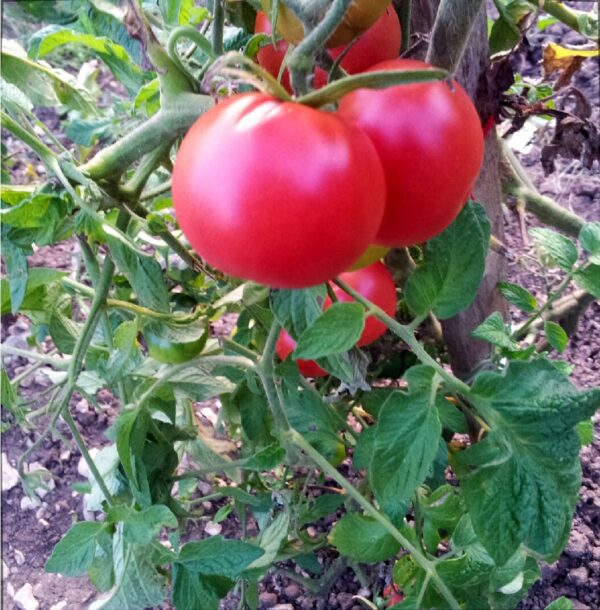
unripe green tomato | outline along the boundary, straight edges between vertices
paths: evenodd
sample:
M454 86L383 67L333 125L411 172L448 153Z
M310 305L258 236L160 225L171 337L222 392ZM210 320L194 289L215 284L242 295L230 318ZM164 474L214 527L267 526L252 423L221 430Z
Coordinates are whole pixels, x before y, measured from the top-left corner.
M209 334L207 321L199 320L193 323L182 325L158 323L152 323L145 326L143 330L143 334L147 344L149 356L162 363L173 364L179 364L192 359L200 353L205 345Z
M373 244L366 249L360 257L347 271L355 271L363 268L383 258L391 248L384 246Z

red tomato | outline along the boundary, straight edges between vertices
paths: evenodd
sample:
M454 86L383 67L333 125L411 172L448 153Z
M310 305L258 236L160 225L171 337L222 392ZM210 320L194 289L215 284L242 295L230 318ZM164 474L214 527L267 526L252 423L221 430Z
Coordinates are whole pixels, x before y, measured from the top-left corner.
M387 602L386 607L390 608L395 605L398 604L404 600L404 596L397 588L395 584L390 584L385 587L383 591L383 595Z
M174 167L172 192L178 223L192 246L208 263L228 274L274 287L302 288L323 282L347 269L372 242L381 222L385 200L385 183L381 163L368 137L333 113L319 111L296 103L285 103L262 93L247 93L235 96L212 108L195 123L183 139Z
M364 71L374 64L398 57L401 44L401 26L396 12L390 5L370 29L361 35L344 56L340 63L341 67L350 74L356 74ZM289 44L283 40L277 42L277 49L272 45L262 47L257 54L259 64L277 79ZM257 33L271 34L272 28L267 16L264 12L259 11L256 16L255 29ZM322 87L327 83L327 73L320 68L316 68L313 85L316 90ZM288 92L292 93L289 72L286 68L281 79L281 83ZM343 45L329 50L330 55L334 60L346 49L347 45Z
M340 274L338 278L382 309L389 315L393 317L396 312L397 300L395 283L392 276L383 263L376 262L364 268ZM362 346L370 344L380 337L387 329L386 325L371 315L365 319L365 327L357 345ZM334 284L333 290L339 302L348 302L353 301L352 297ZM331 300L328 296L323 304L325 309L331 305Z
M278 338L276 345L276 352L278 357L282 360L286 359L296 347L296 343L294 340L283 328ZM301 374L306 377L323 377L329 374L323 369L313 360L304 360L300 359L295 361Z
M377 148L386 175L387 197L385 215L375 242L384 245L398 247L420 243L438 234L454 220L466 201L479 172L483 158L483 137L478 115L469 97L458 83L433 82L390 87L378 90L358 89L343 97L339 106L341 116L367 133ZM407 70L426 69L431 66L416 60L397 59L372 66L369 70Z
M390 3L390 0L352 0L345 13L342 20L327 42L327 47L334 47L348 43L371 27L382 14ZM278 30L285 39L297 45L304 37L304 26L295 15L292 10L280 2L278 12ZM261 6L268 15L271 10L272 0L261 0Z
M396 289L392 276L383 263L377 262L364 268L340 274L339 278L391 316L395 315L397 302ZM378 339L387 329L386 325L370 315L365 322L365 327L358 341L356 346L364 346ZM279 336L276 346L277 355L283 360L295 349L296 343L286 331L282 330ZM297 360L299 369L302 374L309 377L323 376L327 374L314 360ZM333 290L339 302L348 302L354 300L340 288L334 285ZM333 303L328 295L324 301L323 308L327 309Z

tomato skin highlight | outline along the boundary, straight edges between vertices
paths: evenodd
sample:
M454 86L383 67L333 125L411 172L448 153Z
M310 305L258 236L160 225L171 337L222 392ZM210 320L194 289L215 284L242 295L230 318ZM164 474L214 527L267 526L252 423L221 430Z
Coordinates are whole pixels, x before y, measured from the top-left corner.
M283 362L296 347L296 343L292 337L283 329L282 329L278 338L275 349L278 356ZM295 361L301 374L306 377L323 377L329 374L323 369L313 360L304 360L300 359Z
M385 311L391 317L395 316L397 305L396 287L392 276L383 263L376 262L366 267L353 271L342 273L338 278ZM365 327L357 344L359 347L372 343L385 333L387 326L370 314L365 321ZM353 298L335 284L333 290L339 302L352 302ZM324 310L331 305L331 298L327 296L324 303Z
M441 81L397 86L379 90L358 89L341 98L338 113L348 121L359 127L370 137L378 152L386 174L387 198L385 215L374 243L396 247L419 244L438 234L454 220L467 200L483 162L483 136L477 111L466 93L458 83L449 84ZM420 70L430 68L428 64L415 60L396 59L372 66L369 70Z
M375 149L365 134L333 113L319 111L296 103L284 103L263 93L244 93L233 97L211 109L194 124L184 138L174 164L172 193L178 223L192 246L208 263L228 274L278 288L301 288L321 283L342 272L355 261L373 240L383 217L385 190L383 170Z
M358 39L350 48L341 60L340 65L348 74L356 74L364 71L374 64L390 59L397 58L400 52L401 42L401 28L398 16L393 7L389 6L381 17L365 32ZM289 44L284 40L279 40L276 48L271 44L261 48L257 54L258 63L277 79ZM261 11L257 11L255 26L255 33L271 34L272 28L267 15ZM313 84L315 90L327 85L327 72L316 66ZM286 67L281 78L281 83L288 92L292 93L289 71ZM334 60L341 55L348 45L344 45L329 50L329 54Z

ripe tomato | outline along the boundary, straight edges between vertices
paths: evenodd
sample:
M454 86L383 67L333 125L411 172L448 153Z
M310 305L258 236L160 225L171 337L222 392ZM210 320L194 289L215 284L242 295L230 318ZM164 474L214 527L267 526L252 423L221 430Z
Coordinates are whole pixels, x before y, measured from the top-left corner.
M365 268L340 274L339 278L382 309L389 315L393 317L395 315L397 302L395 285L391 274L381 262L376 262ZM356 346L364 346L378 339L387 329L386 325L370 315L366 320L364 329L358 341ZM296 347L296 341L283 329L279 336L276 346L276 352L280 359L284 360ZM300 371L306 377L316 377L328 375L314 360L296 360ZM348 302L354 300L340 288L334 285L333 290L339 302ZM328 295L324 301L323 308L327 309L333 303Z
M368 137L333 113L319 111L294 103L284 103L263 93L247 93L235 96L212 108L195 123L183 139L174 167L172 193L178 222L193 248L210 264L228 274L274 287L299 288L321 283L347 269L372 242L381 222L385 200L385 183L381 163Z
M358 89L343 97L339 106L341 116L367 133L378 151L386 174L387 200L384 218L375 241L379 244L398 247L420 243L438 234L453 221L466 201L479 172L483 158L483 137L478 115L469 97L458 83L432 82L389 87L383 90ZM431 66L416 60L397 59L372 66L369 70L422 70Z
M327 46L330 48L346 44L367 30L382 15L386 8L390 4L390 0L353 0L347 10L342 21L327 42ZM303 25L290 10L280 1L278 10L277 31L289 42L297 45L304 37L304 30ZM262 9L270 15L272 0L261 0Z
M296 347L296 343L292 337L284 330L282 329L276 343L276 352L278 357L282 360L286 359ZM296 363L301 374L306 377L323 377L329 374L323 369L313 360L306 360L298 359Z
M376 262L364 268L340 274L339 278L366 298L382 309L389 315L393 317L396 311L397 302L396 289L393 278L383 263ZM365 326L357 345L362 346L372 343L382 335L387 329L386 325L371 315L365 319ZM346 293L335 284L333 290L339 302L349 302L353 300L351 296ZM328 296L323 304L325 309L331 305L331 300Z
M374 64L398 57L401 44L401 28L397 14L393 7L389 6L375 24L359 37L344 56L340 63L341 67L349 74L356 74L364 71ZM261 48L257 55L259 64L277 79L289 44L283 40L279 40L276 49L272 44ZM260 33L271 34L272 28L267 16L264 12L259 11L256 16L255 27L255 32ZM317 90L327 84L327 74L322 68L315 68L313 87ZM289 73L287 69L282 74L281 83L288 92L292 92ZM347 45L342 45L329 51L330 56L335 60L346 49Z
M384 598L386 598L386 607L390 608L395 605L398 604L404 600L403 594L397 588L395 584L389 584L384 588L383 593Z

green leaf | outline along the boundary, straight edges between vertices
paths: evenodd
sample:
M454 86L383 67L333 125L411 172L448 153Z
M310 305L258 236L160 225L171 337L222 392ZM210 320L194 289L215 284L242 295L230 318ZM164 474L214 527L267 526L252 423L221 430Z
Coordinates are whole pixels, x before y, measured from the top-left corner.
M544 330L547 341L554 349L560 353L563 353L566 348L569 338L567 334L560 325L551 321L545 321L544 326Z
M600 222L591 222L584 224L579 234L579 240L583 248L588 254L588 260L596 265L600 265Z
M237 540L228 540L219 535L197 542L188 542L182 548L176 561L183 565L188 570L206 575L225 576L234 580L253 562L264 554L263 548Z
M328 459L332 459L336 454L340 440L337 434L340 424L336 419L331 406L324 403L321 397L317 392L303 389L298 389L297 384L286 378L282 389L284 396L284 408L290 425L301 434Z
M13 84L27 95L35 106L58 106L63 104L72 109L94 115L98 113L92 96L77 80L76 78L65 71L51 68L50 66L30 60L22 47L14 40L3 39L1 56L2 76L5 80Z
M46 299L50 286L59 279L67 275L67 273L52 269L42 268L35 268L29 269L27 285L25 295L20 307L20 311L47 311L49 306ZM8 280L3 279L1 293L2 299L1 314L11 313L12 308L11 295Z
M113 349L110 354L106 367L107 379L110 384L115 383L117 380L122 379L137 368L143 360L137 338L138 332L137 323L134 321L125 321L118 326L114 334L113 343Z
M576 430L581 444L583 446L592 444L594 439L594 422L590 419L579 422L576 426Z
M144 110L145 114L149 117L155 114L160 108L160 91L158 78L156 78L141 87L138 92L134 100L133 105L135 111Z
M249 577L262 574L271 567L279 553L281 547L283 543L287 538L290 525L290 517L288 511L283 511L278 513L275 517L261 532L258 539L258 543L263 552L261 555L250 564L243 575Z
M332 304L313 324L302 333L293 354L294 359L313 359L345 352L351 349L357 342L364 328L364 307L357 303L339 303Z
M329 542L337 549L340 554L362 563L374 563L387 560L399 551L401 545L381 525L371 517L355 513L347 513L336 523L328 537Z
M164 274L158 262L152 257L134 248L117 233L110 232L106 230L109 247L118 269L124 274L136 293L141 305L163 312L169 311L169 295L163 280Z
M476 533L490 555L499 563L505 563L522 544L551 562L556 559L567 540L580 482L579 440L575 427L579 421L589 418L600 405L600 389L577 391L545 358L528 362L512 361L503 374L488 372L480 373L473 384L470 399L491 428L486 437L468 449L453 456L452 465L461 482L461 490Z
M497 53L511 49L520 41L520 31L513 17L501 1L496 0L495 4L499 12L499 16L494 22L490 33L489 40L490 53L493 55Z
M107 594L90 605L88 610L144 610L145 608L159 606L164 600L166 593L166 577L157 571L156 567L151 563L152 551L152 546L132 544L126 542L123 535L123 527L120 523L113 538L113 554L115 577L115 583L113 587Z
M4 108L11 114L14 116L21 112L30 113L33 109L33 104L27 95L23 91L13 84L6 81L2 78L0 78L0 95L2 99Z
M74 118L68 122L65 131L66 136L73 142L82 146L90 147L99 140L104 139L108 139L111 135L112 118L104 118L89 120Z
M487 341L494 345L511 350L517 350L518 346L516 342L512 340L510 333L505 324L501 312L494 312L481 324L476 329L471 332L471 335L476 338Z
M326 293L326 288L322 285L300 290L272 290L271 295L271 309L278 320L295 340L309 327L313 324L322 313L322 308Z
M537 301L531 293L519 285L508 282L499 282L498 288L507 301L517 307L522 311L527 312L532 312L536 310L538 306Z
M578 258L577 248L571 239L553 230L545 228L531 228L530 233L535 243L539 247L549 256L550 262L567 272L571 271Z
M145 81L145 76L138 66L132 62L126 49L107 37L102 37L77 31L66 27L55 25L50 25L35 33L29 40L28 56L33 59L41 59L57 48L64 45L81 45L93 52L104 61L118 80L122 82L131 94L136 94Z
M395 520L404 516L409 501L417 487L425 480L438 449L438 438L441 433L441 425L435 403L436 388L437 384L435 370L429 367L418 365L408 370L404 376L409 385L408 393L394 392L386 401L381 409L374 435L371 457L369 467L369 478L375 495L381 507Z
M144 416L140 417L141 411L137 408L121 411L114 425L116 433L116 447L122 466L129 481L135 485L137 481L134 456L141 456L146 434L146 422Z
M299 520L299 524L302 525L315 522L335 512L346 501L346 496L342 494L333 494L325 493L310 501L306 507L302 507L303 509L300 513Z
M23 303L27 289L28 279L28 266L26 254L22 249L11 242L8 238L3 235L2 246L2 256L5 262L10 290L11 313L16 314Z
M173 568L174 578L172 598L174 604L177 610L201 609L204 610L218 610L220 600L226 593L223 589L223 581L217 583L221 586L215 586L214 578L206 577L199 573L189 570L184 566L176 563ZM228 589L234 584L230 580L226 585Z
M72 354L78 338L83 328L83 323L78 323L64 315L58 311L54 311L50 318L49 333L54 343L59 351L66 354Z
M210 371L191 361L190 366L179 369L177 373L171 375L168 369L163 369L163 374L169 374L169 382L177 393L181 393L190 398L196 401L201 402L222 394L231 392L235 390L235 385L225 377L217 375L211 375ZM160 374L155 377L160 378Z
M572 601L567 598L563 596L555 600L548 605L545 610L574 610L574 606Z
M0 211L0 218L3 224L18 228L36 228L42 226L47 220L47 216L49 208L58 198L54 196L45 194L37 194L23 200L15 206L9 208L5 208Z
M285 459L286 451L279 443L275 442L259 451L250 457L246 459L243 468L262 471L263 470L271 470L281 463Z
M574 273L574 280L577 285L591 294L596 298L600 298L600 265L593 264L589 264Z
M167 506L157 504L140 511L126 507L119 507L120 510L113 514L109 510L108 519L124 522L123 530L124 540L129 543L144 544L149 544L161 530L164 525L170 528L176 528L178 524L177 518Z
M452 225L428 242L425 255L425 263L414 271L408 278L405 289L405 300L410 309L417 315L424 315L432 310L439 319L450 318L470 305L476 294L485 269L485 261L490 235L490 225L483 206L469 201Z
M99 592L105 592L111 589L114 585L113 555L112 548L113 544L112 535L107 532L106 528L103 528L96 538L96 546L94 559L87 571L87 575L89 579Z
M93 562L96 548L96 538L103 527L103 523L91 522L80 522L73 525L55 547L45 566L46 572L58 573L68 576L78 576L84 574Z

